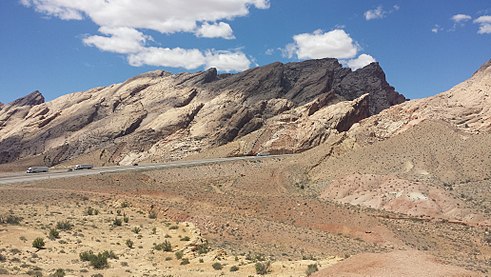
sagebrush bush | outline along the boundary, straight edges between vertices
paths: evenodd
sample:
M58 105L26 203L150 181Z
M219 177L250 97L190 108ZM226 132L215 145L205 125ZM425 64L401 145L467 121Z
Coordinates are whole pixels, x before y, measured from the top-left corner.
M43 249L45 245L44 239L39 237L35 239L32 244L33 247L39 249L37 250L42 249Z
M271 269L271 264L269 261L264 263L260 262L256 263L255 265L256 273L260 275L264 275L270 273Z
M66 220L62 221L57 222L56 228L60 230L71 230L73 226L71 223Z
M224 267L223 266L220 262L216 262L212 264L212 267L216 270L220 270Z
M48 234L49 239L54 240L58 239L59 237L60 239L59 232L57 229L51 228L49 232L49 236Z

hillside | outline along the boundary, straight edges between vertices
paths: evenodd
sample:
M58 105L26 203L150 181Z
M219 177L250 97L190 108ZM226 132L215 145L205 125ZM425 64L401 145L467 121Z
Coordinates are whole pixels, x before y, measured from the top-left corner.
M243 147L236 155L246 155L261 152L291 153L306 150L323 142L333 133L348 130L351 125L390 106L403 102L405 98L399 94L386 82L384 73L378 64L374 63L354 72L341 66L336 59L324 59L285 64L277 63L248 70L234 75L228 74L219 75L214 68L204 72L173 74L162 71L154 71L137 76L122 83L66 95L49 102L37 91L6 105L0 112L0 163L7 163L35 157L38 162L51 166L79 157L79 160L99 164L121 163L126 164L143 161L164 161L177 159L234 141L255 131L261 133L260 138Z

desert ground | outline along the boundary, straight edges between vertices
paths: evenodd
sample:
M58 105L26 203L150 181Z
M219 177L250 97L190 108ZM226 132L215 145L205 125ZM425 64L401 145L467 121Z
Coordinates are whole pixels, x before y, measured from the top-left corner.
M256 161L242 161L164 170L90 176L2 186L0 190L0 274L42 276L133 276L259 276L263 274L278 276L372 276L484 276L489 273L491 258L489 226L452 220L433 215L424 216L364 205L355 205L328 197L318 197L325 187L311 185L301 180L310 179L296 156L287 158ZM83 261L81 254L89 250L96 254L106 252L107 264L98 269L89 261ZM35 238L42 238L45 244L40 250L32 246ZM170 249L162 250L165 241L170 242ZM53 237L53 230L58 230L58 236ZM304 155L320 155L318 151Z

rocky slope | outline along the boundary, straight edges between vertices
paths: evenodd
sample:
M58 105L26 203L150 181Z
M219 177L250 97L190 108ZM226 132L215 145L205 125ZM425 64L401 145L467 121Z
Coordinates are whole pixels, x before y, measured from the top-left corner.
M310 184L316 187L321 198L325 200L400 213L423 218L434 218L490 226L491 222L490 180L491 154L485 150L491 147L490 119L491 115L491 61L484 65L468 80L443 93L428 98L409 101L382 111L378 114L354 124L348 132L339 135L327 144L307 152L301 157L296 158L298 162L311 161L305 166Z
M113 163L128 164L141 161L162 161L176 159L245 138L239 151L233 154L241 155L262 152L299 152L323 143L331 135L349 129L353 123L406 100L385 81L385 75L377 62L353 72L341 66L336 59L323 59L287 64L276 63L252 69L233 75L227 74L219 75L214 68L204 72L173 74L162 71L149 72L130 79L123 83L66 95L46 103L42 95L37 91L6 105L0 112L0 163L7 163L34 156L42 157L46 165L53 165L73 159L84 160L98 164Z

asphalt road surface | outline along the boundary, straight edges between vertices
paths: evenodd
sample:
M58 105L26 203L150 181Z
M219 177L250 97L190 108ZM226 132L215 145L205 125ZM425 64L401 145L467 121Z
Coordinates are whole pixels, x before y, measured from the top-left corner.
M35 173L10 173L0 174L0 185L19 183L62 178L68 178L82 176L94 175L104 173L114 173L132 171L139 171L156 170L177 167L185 167L217 163L224 163L233 161L250 160L255 160L277 158L288 156L286 155L268 155L266 156L247 156L239 157L219 158L202 160L184 161L154 164L141 164L137 166L117 166L97 167L87 170L75 170L71 171L63 170L50 170L49 172Z

